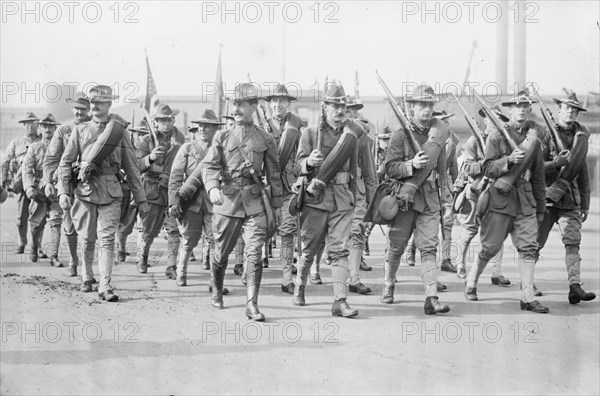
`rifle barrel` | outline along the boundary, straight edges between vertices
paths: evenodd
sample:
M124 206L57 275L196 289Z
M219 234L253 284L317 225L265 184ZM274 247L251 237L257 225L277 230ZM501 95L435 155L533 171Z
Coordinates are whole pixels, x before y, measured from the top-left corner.
M480 133L476 122L463 105L454 93L451 93L453 97L463 113L468 124L473 134L482 153L486 152L485 151L485 143L483 138Z
M485 101L473 88L472 91L475 98L479 102L483 109L487 117L491 120L494 125L498 130L504 137L512 151L518 149L518 145L516 143L509 134L505 123L502 122L498 117L489 107L485 102Z

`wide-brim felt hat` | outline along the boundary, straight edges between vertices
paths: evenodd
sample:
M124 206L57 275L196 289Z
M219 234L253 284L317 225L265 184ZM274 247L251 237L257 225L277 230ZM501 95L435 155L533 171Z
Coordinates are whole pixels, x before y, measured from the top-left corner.
M192 126L190 126L189 125L188 130L190 133L194 133L198 132L199 127L196 125Z
M38 122L39 120L39 119L33 112L29 112L26 114L26 118L23 119L18 121L18 123L25 123Z
M90 107L90 99L81 92L76 92L73 98L67 98L66 101L69 104L73 107L86 109Z
M48 115L42 119L38 121L39 124L52 125L57 126L55 125L60 125L60 123L56 122L55 117L50 113L48 113Z
M89 90L88 97L91 102L111 102L114 100L118 99L118 96L113 94L112 88L110 86L102 85L98 85L93 87Z
M527 91L523 90L518 93L511 99L509 101L503 102L502 101L502 106L505 107L509 107L513 105L517 105L521 103L527 103L532 104L537 102L537 100L533 98L531 98Z
M219 121L219 119L214 112L210 109L206 109L198 120L192 120L191 123L196 124L203 124L220 125L224 125L224 123Z
M349 95L348 94L346 107L349 108L353 108L357 110L360 110L364 108L364 106L361 102L360 99Z
M286 87L282 84L278 84L274 89L272 94L266 96L265 99L270 102L273 98L285 98L290 101L294 101L298 99L297 98L289 94L289 93Z
M440 112L434 111L432 115L432 116L437 118L441 120L444 120L452 117L456 114L449 114L444 110Z
M411 96L405 99L406 102L429 102L434 103L439 101L435 94L433 88L424 84L417 87Z
M323 101L325 103L339 104L348 105L348 99L346 94L342 85L338 83L328 83L327 88L324 94Z
M553 99L554 102L559 105L564 104L565 104L577 109L582 112L586 112L587 111L578 100L575 93L574 92L570 92L567 97L562 99L554 98Z
M503 114L501 110L498 106L495 106L490 109L498 116L498 117L501 121L506 122L510 121L509 120L509 118ZM486 115L482 107L481 109L479 109L478 113L481 117L486 118Z
M177 115L177 112L172 109L168 104L158 104L160 105L155 108L153 115L152 113L152 119L156 119L173 118Z
M252 83L241 83L236 86L234 93L233 103L236 103L244 101L251 101L255 100L264 99L264 98L260 96L260 92L258 86Z

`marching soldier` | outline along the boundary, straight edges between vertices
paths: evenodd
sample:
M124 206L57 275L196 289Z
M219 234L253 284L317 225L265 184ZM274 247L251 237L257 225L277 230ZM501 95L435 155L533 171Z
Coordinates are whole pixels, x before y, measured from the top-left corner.
M200 119L191 122L199 125L189 129L193 136L191 142L183 145L175 158L172 168L169 183L169 210L171 215L179 221L182 240L178 257L177 270L177 286L187 286L187 272L188 262L194 248L198 245L203 233L208 242L210 254L213 255L215 250L212 228L212 218L213 206L204 187L201 182L201 175L194 176L194 170L201 169L199 165L206 155L215 134L222 124L212 110L205 110ZM205 263L209 264L215 260L209 258Z
M433 89L425 84L418 87L412 96L406 99L411 113L409 128L414 132L413 136L422 151L415 153L402 129L392 133L384 165L386 176L391 179L401 181L401 188L396 195L400 209L392 220L388 236L389 245L384 264L384 285L381 301L388 304L393 304L396 276L401 257L413 232L416 244L421 253L421 275L426 297L424 308L425 314L447 313L450 309L449 305L440 304L437 294L438 290L436 254L438 239L441 203L437 192L436 179L439 187L445 182L447 176L445 162L445 143L448 137L447 125L433 116L433 106L437 101Z
M457 266L457 276L463 279L467 277L466 266L470 243L477 234L479 230L479 226L476 221L476 208L479 197L487 182L483 175L484 152L479 149L477 143L475 136L471 136L467 141L465 147L465 158L462 166L462 170L468 179L468 183L465 189L465 196L470 204L471 210L463 225L463 231L461 239L461 260ZM501 268L503 256L503 244L496 255L491 261L493 265L491 277L491 281L492 285L507 286L511 284L510 280L503 275ZM482 133L482 136L485 142L491 131L495 129L493 124L481 108L478 113L484 120L486 127ZM496 105L492 109L502 122L508 122L509 120Z
M118 260L123 263L126 259L127 254L127 238L132 233L138 218L138 210L137 206L131 204L132 195L127 182L127 176L122 169L120 179L123 192L123 198L121 204L121 213L117 235L117 246ZM133 125L129 128L132 144L134 150L140 145L141 138L149 134L149 132L146 121L144 120L134 127Z
M354 211L350 235L349 250L349 258L348 256L350 274L349 291L361 294L367 294L371 292L371 289L363 284L360 279L359 272L364 259L362 256L365 243L365 233L367 225L363 220L367 206L373 196L378 183L377 182L374 166L375 162L373 156L372 148L373 142L365 132L357 141L357 168L356 189ZM365 107L355 98L349 96L346 108L346 114L348 118L355 120L359 119L358 111ZM369 127L367 123L362 123L365 130L367 133ZM368 266L368 271L372 268Z
M265 98L272 108L273 118L269 120L275 142L278 148L279 163L283 188L282 223L278 230L281 237L281 264L283 272L283 279L281 287L281 292L293 294L294 290L292 275L294 248L294 238L297 234L297 225L296 216L290 214L288 207L293 196L292 187L296 183L296 178L294 169L295 155L297 151L302 121L297 115L289 111L290 103L297 99L290 95L284 85L280 84L274 88L272 93Z
M49 145L58 124L52 114L48 115L38 122L38 129L41 133L42 140L34 142L30 145L23 161L22 169L23 179L23 187L30 201L29 212L29 223L32 239L32 247L30 259L33 263L38 261L38 244L41 240L41 235L46 224L48 212L51 230L50 257L50 265L57 267L64 267L58 257L60 241L63 212L60 206L56 195L50 197L45 195L43 176L44 159Z
M248 318L257 321L265 321L265 316L258 309L257 302L263 272L262 261L262 247L269 237L273 235L281 221L282 189L277 148L272 136L254 125L253 116L257 108L259 97L256 87L247 83L236 86L233 104L236 124L234 128L217 132L202 164L202 177L206 190L213 205L213 232L215 240L214 264L212 270L213 291L211 304L218 309L223 309L223 283L229 255L242 232L245 243L245 249L247 285L247 304L245 313ZM263 174L270 185L270 200L262 184Z
M184 135L174 126L175 118L175 112L166 104L161 104L156 108L152 118L157 135L150 134L143 137L136 148L136 154L143 179L143 183L150 208L149 216L142 219L142 224L138 240L138 271L143 274L147 273L148 266L148 258L152 243L159 234L164 223L167 233L168 246L167 251L167 263L165 274L168 278L176 279L176 272L175 272L180 241L180 235L176 220L170 216L166 216L168 205L168 189L169 177L174 159L181 146L185 141Z
M498 252L509 233L519 254L518 260L522 291L520 305L521 309L539 313L546 313L550 310L534 299L533 285L535 262L538 245L536 240L538 225L542 220L545 210L544 166L539 141L546 141L546 134L542 127L528 119L532 111L531 104L535 102L522 90L512 99L501 104L509 109L510 116L508 123L499 126L490 133L486 142L485 159L483 165L483 174L490 179L488 186L482 193L477 204L477 214L481 219L480 238L482 247L478 255L476 264L472 266L467 276L465 296L468 300L477 301L477 285L479 277L487 264ZM499 127L506 133L500 132Z
M326 240L326 254L331 261L334 301L332 308L332 316L352 317L358 315L358 311L350 307L346 300L348 288L349 266L348 262L349 250L348 246L354 211L354 187L352 183L356 181L357 156L356 151L358 139L365 133L364 129L358 122L346 118L347 97L342 86L338 84L331 84L325 92L322 105L322 115L317 126L303 129L296 160L296 173L305 177L307 186L303 197L297 197L304 202L300 214L301 259L298 264L298 269L293 300L294 305L305 306L305 287L310 270L320 245Z
M47 149L44 161L44 168L45 192L46 196L52 199L54 197L58 198L58 193L56 187L59 184L60 176L58 169L61 158L68 144L73 129L80 124L89 121L90 101L83 93L76 93L73 98L66 99L71 106L71 110L73 114L73 122L68 124L61 125L56 131ZM72 219L70 210L63 210L62 228L66 236L69 250L70 259L68 267L68 274L73 277L77 275L77 268L79 264L78 251L78 239L76 229Z
M550 231L555 223L559 224L563 242L566 252L565 259L570 290L568 296L568 301L572 304L595 299L596 295L591 292L586 292L581 288L580 267L581 258L579 253L581 238L580 230L588 215L590 200L590 186L586 161L589 133L586 127L575 121L579 113L587 111L577 99L575 93L570 93L566 98L553 100L558 104L558 120L556 128L560 142L552 141L549 150L544 151L545 159L545 171L547 190L547 207L542 221L539 227L537 240L539 245L536 255L536 262L539 258L540 252L546 243ZM561 143L564 148L562 152L556 147Z
M35 142L41 140L38 134L38 119L33 112L28 112L26 118L19 121L25 128L26 134L13 140L8 144L2 164L2 185L10 191L14 192L18 197L17 206L17 219L16 223L18 230L19 244L15 253L23 254L27 243L27 223L30 200L27 196L23 188L22 173L22 163L29 146ZM33 241L32 243L39 247L39 241Z
M93 267L96 241L100 238L99 271L100 269L99 299L111 302L118 301L118 296L114 293L110 284L114 258L114 241L120 218L120 209L123 193L116 174L121 168L127 172L129 184L142 218L149 210L129 134L124 133L128 123L120 117L109 113L114 98L110 86L99 85L92 88L89 93L93 116L92 120L76 125L60 162L58 190L61 209L71 210L72 218L78 234L83 240L83 257L85 269L82 274L82 292L92 292ZM79 160L78 176L75 180L72 174L72 165ZM74 192L74 201L70 198Z

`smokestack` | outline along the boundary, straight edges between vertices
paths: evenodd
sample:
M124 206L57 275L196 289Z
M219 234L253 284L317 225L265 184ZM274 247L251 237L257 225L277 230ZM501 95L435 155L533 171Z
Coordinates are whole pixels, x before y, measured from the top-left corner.
M519 91L525 87L526 79L526 24L520 19L514 26L514 82Z
M496 27L496 81L500 88L502 93L506 95L508 84L507 78L508 74L508 11L507 2L497 2L502 11L502 15L500 21L497 22Z

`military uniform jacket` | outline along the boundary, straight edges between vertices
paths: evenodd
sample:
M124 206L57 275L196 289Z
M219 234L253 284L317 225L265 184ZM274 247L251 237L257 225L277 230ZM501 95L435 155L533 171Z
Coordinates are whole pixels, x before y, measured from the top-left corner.
M11 177L13 178L13 184L18 182L17 178L22 177L21 172L22 163L29 147L33 143L41 140L40 135L32 139L26 136L22 136L12 140L7 147L2 165L2 180L8 183Z
M241 218L257 215L265 212L260 186L256 184L238 149L239 146L245 153L259 181L265 176L270 188L272 207L279 208L283 205L281 177L276 145L272 135L252 124L246 125L238 124L231 129L217 131L206 156L201 164L203 181L207 192L214 188L221 189L223 197L223 204L213 206L213 213L222 215Z
M590 200L590 186L587 165L584 159L583 165L579 173L575 179L569 181L569 190L565 193L560 201L553 206L561 209L569 210L579 208L583 210L589 210ZM546 182L546 186L550 186L558 177L560 169L556 165L554 159L558 153L557 147L552 139L548 136L548 149L543 151ZM588 138L590 134L587 128L575 121L573 125L570 129L563 128L559 125L557 129L562 142L566 149L572 150L575 136L577 132L583 131Z
M500 132L495 129L490 133L486 142L486 150L484 164L484 175L491 179L489 211L500 213L514 217L519 213L527 216L536 213L544 213L546 209L545 202L545 187L544 166L542 158L542 150L538 148L534 152L532 161L529 168L529 177L521 177L516 184L507 194L493 187L494 180L509 172L514 165L509 163L508 159L511 151ZM533 129L543 146L546 139L546 135L542 128L533 121L527 121L521 128L508 123L509 134L518 146L526 139L530 129Z
M68 144L72 131L75 127L75 123L70 123L68 124L60 125L55 132L48 146L43 166L44 180L54 184L58 181L59 177L57 170L62 156Z
M412 176L413 172L412 160L416 153L413 152L402 128L392 132L384 164L386 176L391 179L402 181ZM436 179L436 173L442 186L446 185L447 181L446 162L446 156L444 148L438 157L435 170L414 194L414 204L412 209L420 213L424 212L426 205L432 213L440 210L440 203L435 177ZM448 128L437 119L432 119L429 128L421 129L415 126L414 138L419 144L422 147L428 139L428 135L430 128L434 126L444 130Z
M350 160L357 164L357 145L353 151L349 156L349 160L347 160L338 172L335 178L327 185L319 198L306 193L304 197L304 205L306 206L328 211L346 211L354 209L354 193L351 188L352 178L356 176L351 174ZM316 176L316 169L308 166L307 160L313 150L317 149L317 127L307 127L302 132L295 165L297 174L305 176L309 182ZM340 138L343 133L343 126L335 129L325 122L321 128L322 138L322 144L321 151L324 159L328 156ZM360 138L364 133L364 128L357 122L353 120L349 120L348 127L354 131L358 131L357 138Z
M121 185L116 175L120 169L124 169L128 176L128 183L133 193L135 202L139 203L147 200L143 188L140 175L129 133L124 133L118 145L101 164L98 170L98 174L86 182L79 181L74 192L79 200L97 204L108 204L123 197ZM59 182L57 188L59 195L72 193L72 176L72 164L80 159L83 152L89 145L90 139L94 139L104 131L107 123L93 120L76 125L73 131L59 165Z
M302 120L295 114L288 112L283 119L278 119L274 118L269 120L270 125L273 130L273 136L278 149L278 155L282 156L286 155L289 159L286 165L280 169L284 195L289 195L293 193L291 187L296 181L297 177L294 164L300 136L300 132L302 127Z
M40 183L43 179L43 170L44 160L46 155L49 142L41 140L30 145L22 163L23 187L25 192L29 187L33 187L37 189L43 189L45 183Z
M177 153L171 169L169 184L169 206L178 203L180 198L177 194L180 188L186 180L194 171L198 167L208 151L209 147L206 143L199 141L193 141L183 145ZM207 207L209 212L213 212L213 206L203 185L199 194L194 202L187 209L197 213L201 211L203 202Z
M167 207L169 202L168 197L169 178L173 162L177 153L185 141L185 137L178 129L174 128L169 138L157 131L158 143L167 149L161 164L155 162L150 162L150 155L155 147L151 134L143 136L135 150L141 172L143 176L143 183L148 202L149 203Z

